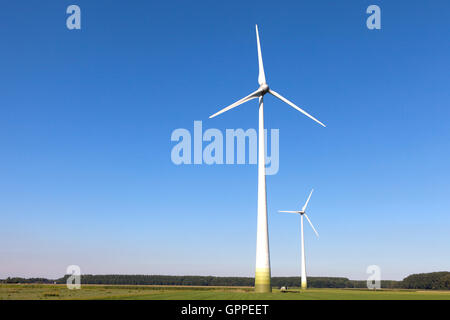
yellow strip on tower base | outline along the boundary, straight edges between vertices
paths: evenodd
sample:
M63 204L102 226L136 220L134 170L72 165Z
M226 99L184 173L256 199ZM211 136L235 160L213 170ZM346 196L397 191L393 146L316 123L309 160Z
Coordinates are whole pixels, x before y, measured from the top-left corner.
M301 289L305 290L306 288L307 290L307 285L306 280L304 283L302 280L301 285Z
M257 268L255 274L255 292L262 293L268 293L272 292L271 283L270 273L270 269L268 268Z

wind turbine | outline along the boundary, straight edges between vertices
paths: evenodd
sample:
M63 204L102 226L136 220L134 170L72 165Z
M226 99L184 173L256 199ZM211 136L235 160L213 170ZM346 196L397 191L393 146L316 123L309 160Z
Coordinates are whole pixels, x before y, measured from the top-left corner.
M271 94L318 123L325 127L325 125L305 111L270 88L266 82L259 38L258 27L256 24L256 31L259 71L258 81L259 85L258 89L245 97L226 107L209 117L213 118L246 102L258 98L259 100L259 116L258 139L258 196L257 219L257 234L256 257L255 284L255 292L271 292L269 247L267 213L266 187L265 170L265 146L264 123L263 98L266 93Z
M313 192L313 188L305 204L301 210L302 211L280 211L278 212L289 213L295 213L300 214L301 218L301 248L302 252L301 269L301 288L306 290L307 286L306 268L305 257L304 238L303 217L304 216L305 216L318 238L320 236L319 235L313 225L306 213L306 208Z

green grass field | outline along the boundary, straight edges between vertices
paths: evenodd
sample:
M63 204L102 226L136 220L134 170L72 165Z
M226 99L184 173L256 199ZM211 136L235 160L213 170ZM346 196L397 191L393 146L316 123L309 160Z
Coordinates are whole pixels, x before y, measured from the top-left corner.
M259 294L252 292L252 288L242 287L191 287L169 286L136 286L126 285L122 286L114 285L84 285L81 290L68 290L65 285L24 285L2 284L0 288L0 300L49 300L72 299L93 299L98 300L102 299L165 300L268 300L274 299L279 300L450 300L450 291L400 290L385 290L373 291L357 289L309 289L305 291L293 290L282 292L274 290L272 294Z

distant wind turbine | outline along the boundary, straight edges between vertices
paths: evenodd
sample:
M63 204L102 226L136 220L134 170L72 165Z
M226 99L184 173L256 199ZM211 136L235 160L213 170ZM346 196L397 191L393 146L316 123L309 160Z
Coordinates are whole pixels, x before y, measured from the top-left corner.
M280 211L278 212L289 213L295 213L300 214L301 218L301 248L302 252L301 267L301 288L306 290L307 286L306 266L305 257L304 236L303 220L303 216L305 216L318 238L320 236L319 235L313 225L306 213L306 209L309 201L314 190L312 190L305 204L301 210L302 211Z
M258 31L258 26L256 25L257 48L258 54L259 74L258 78L259 88L254 92L212 115L208 118L212 118L255 98L259 98L259 117L258 140L258 187L257 232L256 259L255 288L255 292L271 292L269 246L268 233L267 210L266 190L265 167L265 148L264 125L263 96L268 92L321 125L325 127L324 124L299 107L276 92L270 89L266 81L264 70Z

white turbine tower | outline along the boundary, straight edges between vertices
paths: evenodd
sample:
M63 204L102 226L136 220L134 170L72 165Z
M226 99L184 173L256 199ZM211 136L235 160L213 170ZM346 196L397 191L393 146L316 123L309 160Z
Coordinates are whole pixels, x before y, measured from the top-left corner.
M258 139L258 187L257 230L256 261L255 284L255 292L271 292L270 275L269 243L268 236L267 210L266 191L265 168L265 146L264 123L263 97L267 92L281 100L321 125L325 127L324 124L276 92L269 88L266 82L259 38L258 27L256 24L257 49L258 53L259 74L258 78L259 88L254 92L212 115L208 118L213 118L250 100L257 98L259 99L259 116Z
M302 211L280 211L278 212L291 213L295 213L300 214L301 218L301 248L302 252L301 261L301 288L306 290L307 286L306 266L305 257L304 236L303 220L303 216L305 216L314 231L318 238L320 236L319 235L313 225L306 213L306 208L313 192L313 190L312 190L305 204L301 210Z

